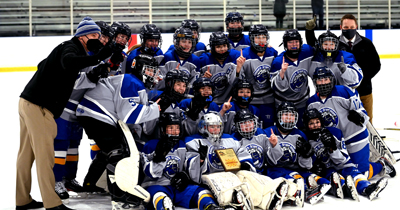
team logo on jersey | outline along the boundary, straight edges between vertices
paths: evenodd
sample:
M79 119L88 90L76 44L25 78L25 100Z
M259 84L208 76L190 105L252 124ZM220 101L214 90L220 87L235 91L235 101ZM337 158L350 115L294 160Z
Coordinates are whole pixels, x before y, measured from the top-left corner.
M283 151L283 155L279 161L278 159L278 163L282 164L289 163L294 163L296 161L297 157L297 153L295 152L295 148L291 143L285 142L281 142L283 143L279 143Z
M293 73L290 79L290 83L289 81L290 87L291 89L296 92L300 92L302 87L307 83L308 83L308 79L307 77L308 73L307 70L303 69L299 69L294 72Z
M256 144L252 144L252 143L248 145L247 144L246 148L250 155L251 155L254 165L257 169L261 169L263 166L264 161L263 150L261 146Z
M179 171L179 166L180 158L176 156L167 156L166 159L166 165L164 169L164 176L165 176L170 179L171 178Z
M325 127L337 127L339 123L339 121L337 113L332 109L328 107L326 107L319 110L320 114L321 113L324 123Z
M260 89L261 88L265 88L268 86L270 86L269 80L270 78L270 73L269 75L270 70L270 66L268 64L264 64L259 66L258 66L253 73L254 78L256 82Z
M211 77L212 82L213 81L215 88L215 90L216 94L221 93L226 89L229 84L227 76L225 72L219 72Z
M128 101L131 105L132 106L136 106L136 101L135 103L134 99L130 98Z
M223 167L219 158L214 150L217 149L225 149L225 147L221 146L217 147L219 148L214 148L214 146L210 146L208 151L208 155L209 163L213 168L219 170L223 170Z

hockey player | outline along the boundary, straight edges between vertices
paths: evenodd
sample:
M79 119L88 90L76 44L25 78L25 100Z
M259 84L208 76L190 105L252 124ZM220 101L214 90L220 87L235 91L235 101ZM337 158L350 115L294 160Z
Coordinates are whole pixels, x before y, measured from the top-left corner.
M164 75L170 70L177 68L179 65L179 70L183 71L188 74L190 78L189 81L190 86L188 87L190 91L192 83L199 77L200 64L200 60L197 56L193 54L196 44L195 37L191 29L180 27L175 32L173 36L174 44L174 49L170 51L165 54L164 59L165 65L160 67L161 74Z
M131 31L130 27L126 24L121 22L114 22L110 25L114 32L113 41L113 46L118 50L114 50L116 51L107 63L109 64L110 68L110 75L117 75L121 73L121 64L125 59L125 54L123 51L126 47L128 43L131 38Z
M206 45L204 43L200 42L199 43L200 33L201 30L199 24L193 19L186 19L182 21L181 26L182 27L191 29L195 38L196 45L194 50L193 54L199 57L201 57L199 56L207 51ZM167 51L167 52L172 50L173 48L174 50L174 45L171 45Z
M306 134L312 147L314 148L314 154L313 158L315 158L314 166L319 165L315 168L321 173L317 174L327 178L329 177L334 195L341 198L345 196L359 201L357 193L365 196L372 200L377 197L380 192L385 188L388 182L388 179L383 177L373 184L370 183L365 175L360 172L353 163L348 155L341 131L334 127L328 127L324 128L322 115L317 109L313 108L306 111L303 116L304 117L303 122L305 125ZM345 177L345 180L339 180L330 174L338 172ZM383 167L383 169L383 175L385 172Z
M315 108L321 113L325 127L336 127L342 131L345 144L352 161L356 164L360 172L365 174L369 179L381 172L383 168L387 168L387 172L392 177L394 177L396 173L392 165L385 159L382 160L385 164L369 162L369 133L365 125L369 119L358 97L347 87L338 85L334 86L334 74L325 67L318 67L315 71L313 77L313 82L316 88L316 94L314 95L307 101L308 109Z
M271 87L271 79L270 75L272 61L278 55L276 50L272 47L268 47L270 40L267 28L261 24L252 25L249 30L249 35L251 43L251 46L243 49L243 55L246 59L241 70L241 76L248 80L253 85L254 89L252 104L259 108L260 112L260 119L263 123L263 128L269 127L274 125L275 107L275 102L273 94L273 90Z
M250 46L250 41L249 36L242 33L244 29L244 25L243 16L238 12L229 12L226 17L225 20L226 27L228 32L227 36L229 41L230 49L234 49L239 51L242 49Z
M192 135L185 138L186 147L188 151L186 155L187 169L192 180L197 183L201 183L201 177L203 174L207 174L224 171L224 169L218 157L215 152L216 149L223 149L232 148L235 152L241 164L241 169L255 171L251 157L247 151L241 148L240 141L229 135L223 133L223 123L218 113L214 112L210 112L202 116L198 124L199 134Z
M146 143L142 151L144 173L146 175L142 185L150 193L152 202L149 204L148 209L163 210L173 210L175 206L187 208L196 208L202 210L212 210L221 209L215 202L211 191L192 183L186 171L185 159L186 155L186 150L185 143L182 138L182 119L179 114L172 113L170 114L162 114L160 118L160 126L161 138L152 140Z
M123 74L99 80L96 88L87 91L79 104L76 112L80 123L84 129L89 139L93 139L97 144L101 150L102 157L110 167L107 167L107 177L109 178L115 175L113 169L120 160L128 155L125 142L120 131L117 126L117 121L120 119L129 124L139 124L159 117L159 108L158 103L148 104L147 94L143 82L131 74ZM108 180L108 188L110 192L113 207L122 204L137 204L138 198L121 191L115 182ZM100 168L102 173L105 168ZM141 58L146 59L144 54ZM142 62L141 66L146 67ZM95 182L90 184L94 186ZM142 61L138 59L138 63Z
M311 66L308 70L309 70L309 75L311 78L314 72L317 67L327 66L333 73L335 77L335 85L343 85L355 89L360 83L363 77L363 74L361 69L356 62L354 55L345 51L338 50L339 38L334 34L328 30L328 31L320 35L318 39L317 52L313 59Z
M190 118L191 120L196 121L202 117L203 115L208 113L212 111L218 112L220 110L217 104L213 100L213 94L214 86L212 82L209 78L200 77L193 83L194 97L182 100L179 104L179 108L185 113L186 117ZM188 131L187 135L192 135L198 133L197 124L193 128Z
M268 165L266 174L273 179L281 177L285 178L291 181L294 180L295 183L300 182L304 182L304 178L308 178L309 174L307 170L311 169L313 165L313 161L311 157L313 154L313 150L304 133L295 127L298 118L298 114L296 108L293 103L284 101L277 107L276 125L263 130L269 138L270 143L275 142L266 153L267 161ZM317 188L310 188L306 189L305 197L305 201L314 204L319 201L328 190L329 190L330 186L321 185Z
M134 49L129 49L129 54L126 60L125 69L125 73L131 73L132 71L132 63L135 57L140 54L147 54L151 56L155 57L158 63L161 64L164 57L163 55L164 55L161 49L162 41L161 32L159 28L154 24L146 24L141 27L139 37L140 35L141 43L138 48Z
M282 101L290 101L294 103L298 111L299 115L297 126L298 128L302 128L301 118L306 108L306 103L309 96L308 76L308 72L314 52L313 48L307 44L303 44L300 33L295 29L290 29L285 31L283 38L283 42L285 51L275 58L272 64L271 70L272 80L272 86L275 92L275 104L276 108Z
M235 82L231 97L234 101L229 101L225 103L221 106L220 113L224 122L224 133L231 134L235 131L235 126L234 119L236 114L239 110L247 108L253 114L258 117L261 114L258 108L250 104L253 98L254 88L253 90L253 85L244 79L242 80L240 79Z
M244 57L240 58L240 53L234 49L230 49L229 44L228 38L221 32L213 32L210 36L209 42L210 44L211 52L202 54L200 58L201 62L201 75L211 79L215 86L214 98L214 102L220 105L227 101L234 82L244 62Z

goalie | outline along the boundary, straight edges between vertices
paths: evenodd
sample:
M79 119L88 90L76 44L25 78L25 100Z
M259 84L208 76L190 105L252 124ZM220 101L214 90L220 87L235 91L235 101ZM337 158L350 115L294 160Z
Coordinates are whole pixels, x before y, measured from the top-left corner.
M216 203L210 191L191 182L189 176L185 171L186 164L185 163L186 149L184 141L182 140L182 120L179 114L173 113L163 113L160 118L160 125L161 139L152 140L146 143L143 149L142 156L144 161L143 165L145 176L142 186L150 193L151 198L148 209L163 210L173 210L177 206L188 208L197 208L201 210L218 210L222 209Z

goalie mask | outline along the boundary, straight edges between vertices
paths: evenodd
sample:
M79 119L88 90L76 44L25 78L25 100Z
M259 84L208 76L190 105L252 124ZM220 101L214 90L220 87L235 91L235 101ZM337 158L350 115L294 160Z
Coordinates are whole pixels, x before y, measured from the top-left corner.
M298 113L296 108L292 102L288 102L284 101L278 106L277 111L277 122L276 124L280 131L284 133L289 133L294 129L296 124L298 120Z
M140 55L136 56L132 62L131 66L132 70L132 74L136 76L137 78L143 82L146 88L151 89L158 83L159 76L159 72L158 63L155 58L146 54L138 54Z
M221 117L215 112L209 112L201 117L201 118L198 125L199 133L208 140L215 146L218 146L220 143L220 141L224 127Z
M286 55L291 58L298 58L299 55L301 51L302 44L303 44L301 36L297 29L288 29L290 30L286 30L283 36L283 40L284 48L286 52ZM294 40L298 40L299 42L298 47L297 44L288 44L289 41L293 41Z
M319 48L323 55L325 59L330 59L334 60L336 57L338 53L339 38L329 30L328 31L320 35L318 39L319 47Z
M321 131L323 123L323 119L321 114L317 109L313 108L312 109L306 110L303 115L303 123L306 130L306 133L309 138L314 140L318 139L319 135L319 134ZM314 124L315 128L311 130L310 127L311 125L309 125L310 121L314 119L319 119L319 126L315 125Z
M243 16L238 12L229 12L226 17L225 20L226 27L229 34L229 37L235 37L239 35L242 35L242 33L244 29L244 25ZM234 27L230 27L229 24L230 23L235 25ZM239 36L239 41L241 37L242 36Z
M217 31L219 32L213 32L210 36L209 43L211 50L211 55L214 57L218 60L224 60L229 56L230 44L227 37L226 36L223 32ZM225 52L221 53L217 52L216 49L217 46L222 47L218 45L222 45L222 46L227 48Z
M252 113L251 113L249 109L245 108L238 111L235 116L234 120L236 129L242 137L243 137L250 140L254 135L257 129L258 122L258 118Z
M213 101L214 86L213 82L208 78L204 77L201 77L194 81L193 86L194 96L193 101L195 102L206 103L208 107L208 105ZM204 87L208 87L212 90L208 92L204 92L204 94L201 93L200 89ZM202 90L205 91L205 90L206 89Z
M200 30L201 32L199 24L193 19L186 19L182 21L181 26L181 27L190 29L193 33L193 34L195 37L195 43L197 44L200 37Z
M165 91L170 95L175 98L179 103L186 95L188 90L187 86L188 88L189 75L182 71L174 69L168 71L165 77ZM186 89L183 91L176 91L175 88L175 84L178 82L183 82L185 87L184 89Z
M264 25L260 24L256 24L258 25L253 25L250 27L249 34L250 39L251 43L251 49L256 52L264 52L266 49L269 43L269 36L267 28Z
M176 113L164 113L160 115L159 122L161 133L162 139L163 141L167 141L167 143L173 147L174 145L178 143L180 139L182 139L183 134L181 121L182 121L181 117Z
M154 56L158 50L160 50L162 45L162 41L161 32L159 28L157 28L157 26L153 24L146 24L141 27L140 32L141 46L144 54L145 53ZM149 39L153 43L146 43Z
M316 92L321 96L326 96L330 94L331 93L335 83L334 76L332 72L329 68L325 66L326 67L317 67L313 75L313 81L314 85L316 88Z
M254 89L252 84L248 81L245 79L241 79L243 80L238 80L235 84L232 91L232 99L240 106L244 107L248 107L251 102L253 98ZM250 91L250 94L248 94L248 91Z
M193 52L195 48L196 44L195 37L192 32L191 29L180 27L175 32L173 36L173 40L175 51L178 55L179 57L187 59Z

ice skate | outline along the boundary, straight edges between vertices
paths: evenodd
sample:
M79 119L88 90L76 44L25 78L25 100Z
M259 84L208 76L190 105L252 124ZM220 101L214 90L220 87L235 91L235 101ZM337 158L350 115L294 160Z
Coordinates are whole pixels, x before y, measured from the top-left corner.
M61 180L60 182L56 182L55 185L55 191L60 198L64 204L68 204L69 202L69 195L66 188L65 187L63 182Z
M377 181L377 182L370 185L366 188L364 189L363 194L363 195L367 196L370 200L372 200L378 197L379 193L387 186L388 182L388 178L381 178L381 179Z
M335 196L342 199L344 198L343 191L341 183L339 174L335 172L330 176L331 187L330 192L330 193Z
M360 201L359 198L357 190L354 184L354 182L353 178L349 175L346 177L345 184L342 188L343 189L344 197L349 197L359 202Z

